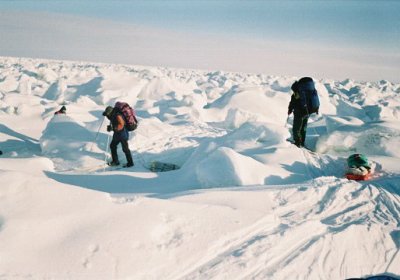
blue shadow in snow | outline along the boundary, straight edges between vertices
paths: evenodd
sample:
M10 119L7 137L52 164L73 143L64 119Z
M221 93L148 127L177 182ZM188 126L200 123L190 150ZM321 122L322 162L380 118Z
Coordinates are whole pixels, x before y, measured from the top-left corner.
M291 165L287 165L283 164L284 169L291 173L293 173L288 177L284 178L276 175L272 175L265 178L264 183L268 185L277 185L296 184L303 183L311 179L308 174L307 171L307 167L304 163L296 161Z
M110 175L110 173L98 174L63 174L45 171L46 176L61 183L72 185L83 188L114 194L122 193L143 194L153 197L163 196L179 192L185 191L189 189L176 181L177 171L172 171L157 175L156 177L150 178L140 178L127 175L117 174Z
M11 129L4 124L0 124L0 132L15 138L20 139L18 140L13 139L1 142L1 149L3 152L2 158L6 157L8 151L14 151L18 152L18 157L30 157L33 155L41 155L41 149L37 139L32 138L23 134L17 132Z
M96 96L99 94L97 90L101 89L101 84L104 79L103 77L96 77L85 83L80 85L74 86L76 85L70 86L67 87L76 89L76 93L74 95L77 97L84 95L82 96Z

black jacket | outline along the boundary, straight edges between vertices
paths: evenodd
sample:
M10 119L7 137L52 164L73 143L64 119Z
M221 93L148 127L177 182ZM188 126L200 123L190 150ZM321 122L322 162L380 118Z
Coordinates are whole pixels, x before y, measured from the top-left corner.
M303 116L307 115L307 111L304 106L303 107L300 100L300 96L297 94L299 93L294 92L291 97L290 103L289 104L288 111L289 115L292 111L296 116Z

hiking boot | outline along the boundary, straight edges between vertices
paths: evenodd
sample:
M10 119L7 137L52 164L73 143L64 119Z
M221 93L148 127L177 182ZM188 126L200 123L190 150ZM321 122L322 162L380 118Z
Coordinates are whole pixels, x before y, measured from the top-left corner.
M299 147L303 147L302 143L298 141L297 140L294 144L298 147L301 148Z
M110 166L117 166L121 163L112 161L110 162L108 162L107 165Z
M134 164L132 161L131 163L127 163L122 166L125 168L126 168L134 166Z

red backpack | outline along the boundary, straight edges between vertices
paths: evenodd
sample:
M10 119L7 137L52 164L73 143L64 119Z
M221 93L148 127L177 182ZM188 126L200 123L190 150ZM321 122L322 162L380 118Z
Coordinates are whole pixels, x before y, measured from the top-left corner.
M135 115L135 114L134 110L130 107L128 103L122 102L116 102L114 108L115 108L121 113L124 118L125 122L125 125L128 130L128 131L132 131L136 129L138 125L138 121Z

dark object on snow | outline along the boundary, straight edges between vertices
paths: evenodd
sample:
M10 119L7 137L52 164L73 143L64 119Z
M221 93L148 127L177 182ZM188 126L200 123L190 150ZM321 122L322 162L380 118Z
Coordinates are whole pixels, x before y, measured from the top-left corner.
M0 155L4 154L2 153L4 152L0 151Z
M395 277L386 275L379 275L375 276L371 276L366 278L349 278L345 280L400 280L400 278Z
M66 114L66 108L67 107L63 106L59 109L61 110L59 110L54 113L55 115L62 114Z
M362 154L353 154L349 156L347 160L348 168L346 172L346 178L352 180L366 180L370 179L371 173L371 167L366 156Z
M152 161L150 165L149 170L153 172L164 172L171 171L179 169L179 166L175 165L175 164L159 162L160 161Z
M317 92L315 88L314 80L308 77L304 77L299 80L294 82L291 87L293 94L292 94L288 109L288 116L293 112L294 113L293 128L293 138L296 146L303 147L305 143L306 133L309 115L313 113L318 113L319 109L319 100Z

